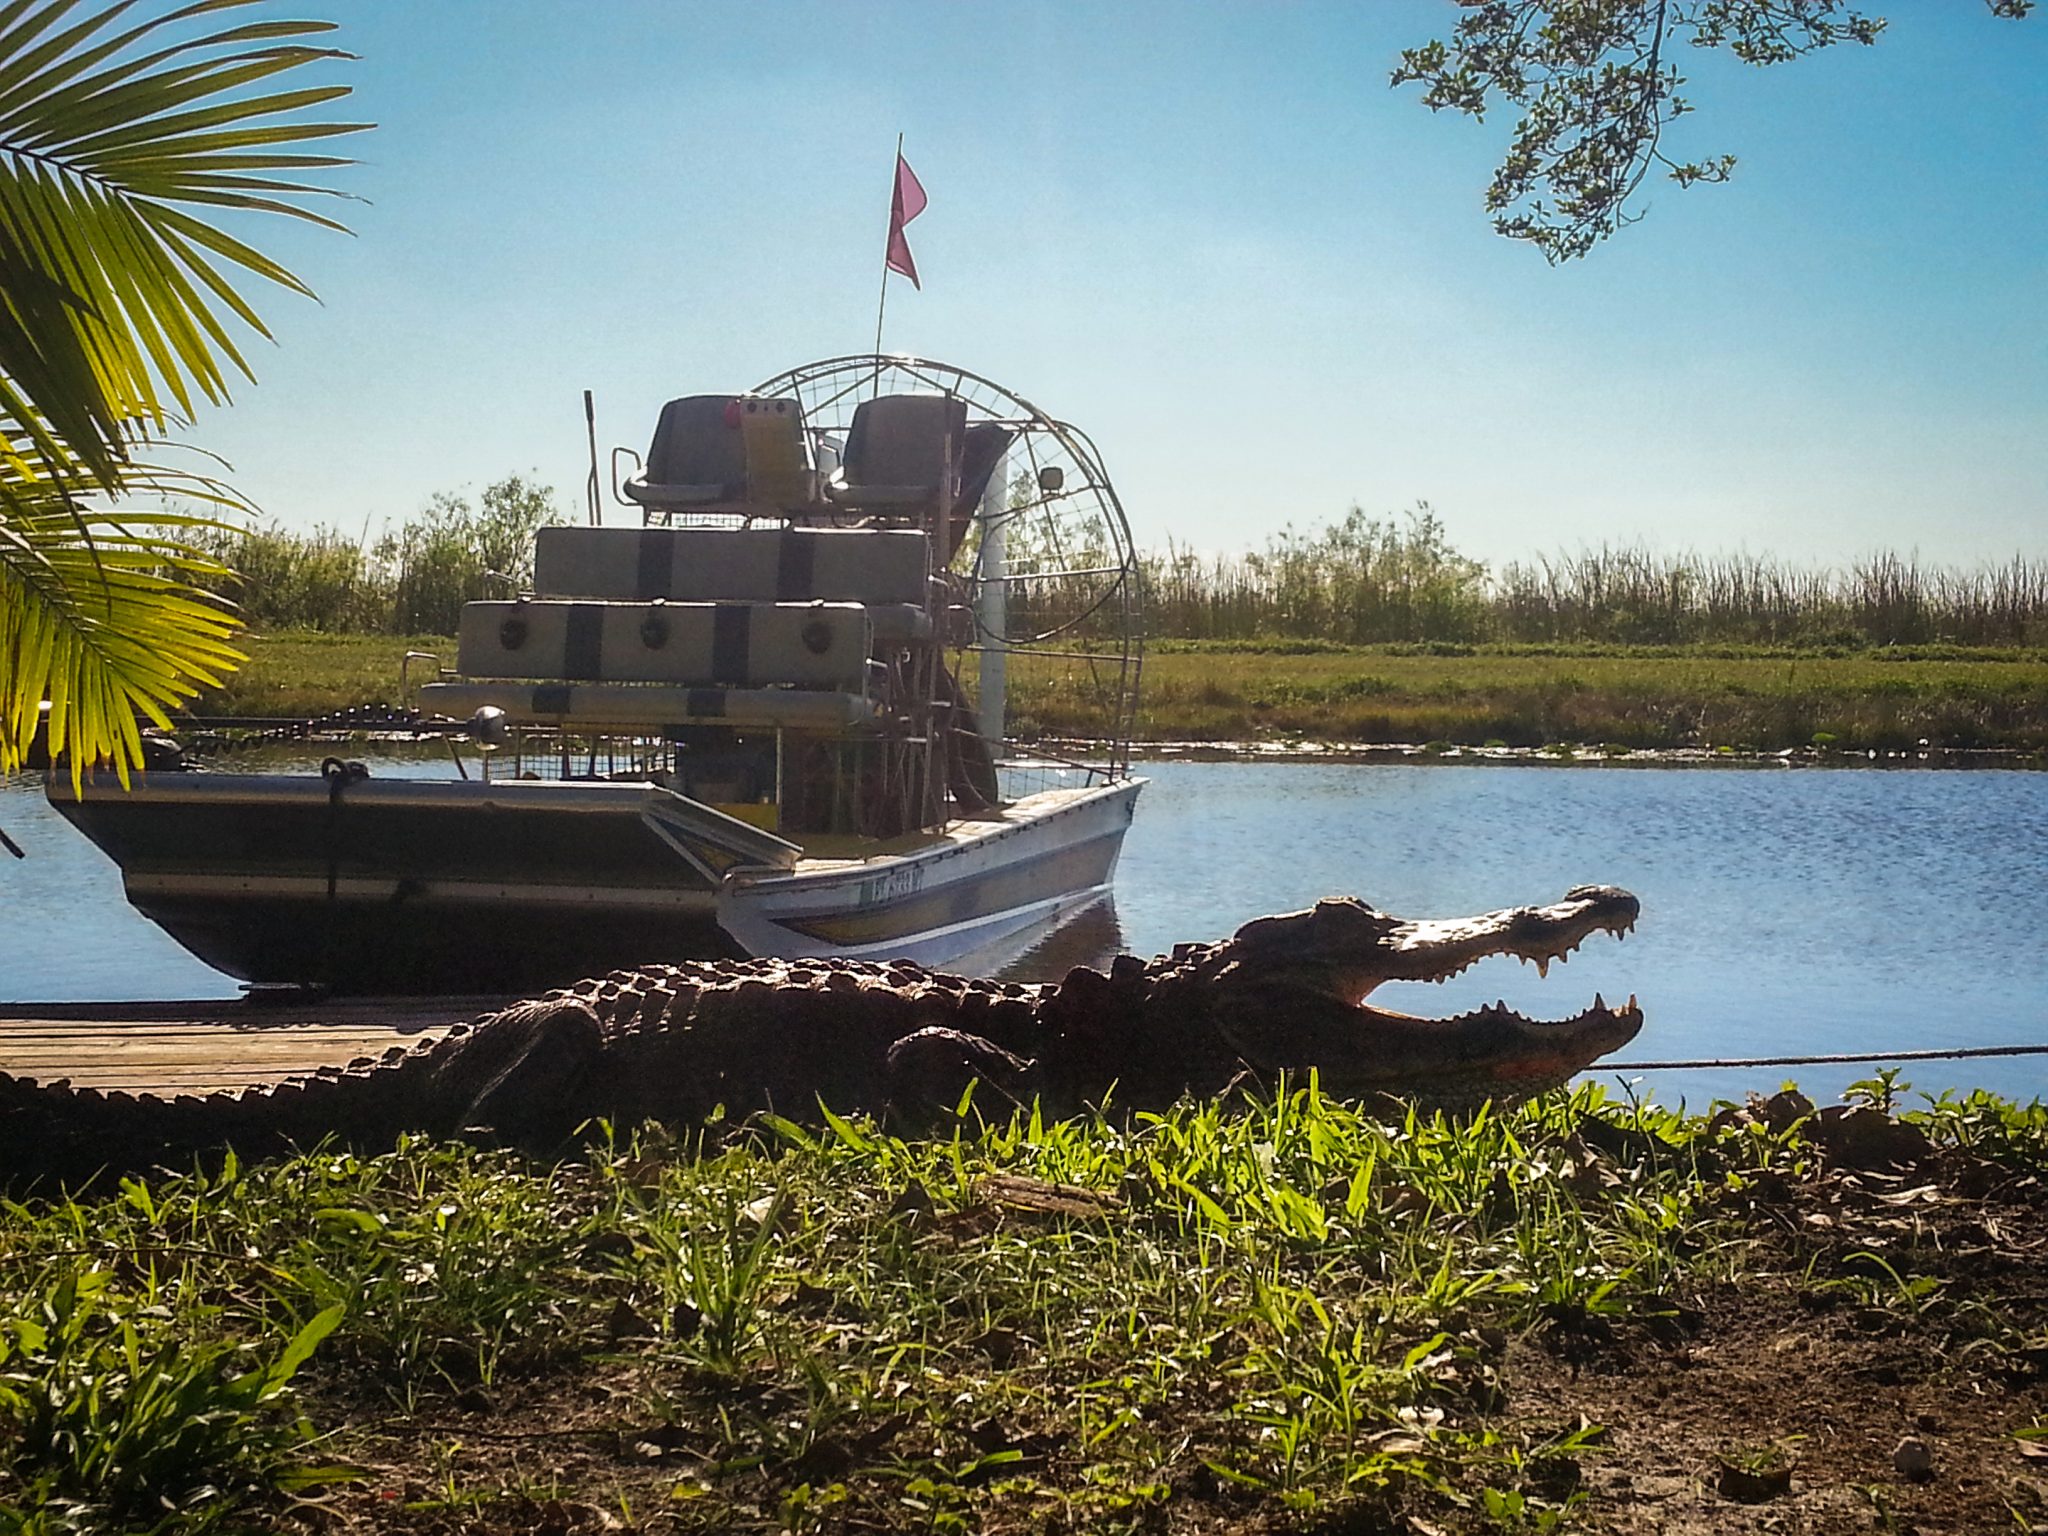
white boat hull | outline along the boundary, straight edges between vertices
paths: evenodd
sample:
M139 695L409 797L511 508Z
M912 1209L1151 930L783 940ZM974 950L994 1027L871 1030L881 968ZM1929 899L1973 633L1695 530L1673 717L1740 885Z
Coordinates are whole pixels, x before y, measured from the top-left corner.
M930 845L897 854L849 861L806 859L788 873L733 874L720 887L717 909L719 925L747 954L905 959L942 966L1028 930L1049 927L1099 899L1108 890L1143 780L1124 780L1104 787L1052 790L1026 797L981 820L959 822Z

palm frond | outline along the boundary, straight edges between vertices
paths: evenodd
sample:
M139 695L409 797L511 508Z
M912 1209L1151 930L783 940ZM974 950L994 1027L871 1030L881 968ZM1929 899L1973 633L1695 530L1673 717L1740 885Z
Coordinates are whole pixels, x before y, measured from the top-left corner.
M245 503L222 483L207 476L156 465L130 464L130 487L212 508L212 512L114 510L81 505L75 498L85 475L74 468L70 493L47 475L26 478L0 469L0 774L16 771L38 727L41 703L49 700L48 750L67 757L75 786L94 761L110 761L124 782L142 759L137 716L167 727L169 711L220 679L244 658L229 641L239 622L228 602L196 587L195 582L228 573L191 538L197 530L230 526L214 514L248 510Z
M249 278L302 294L310 291L292 272L210 221L215 209L270 214L341 228L312 204L341 194L307 177L349 162L305 147L368 126L309 117L349 91L338 83L303 83L305 68L352 57L318 41L333 24L250 15L263 0L198 0L137 20L135 0L0 0L0 773L18 767L47 701L50 751L69 757L74 783L94 761L110 760L123 777L141 761L137 717L164 723L167 711L234 667L232 607L194 584L226 573L191 539L219 513L248 509L220 480L137 461L153 434L227 397L231 378L250 374L236 335L270 333L239 285ZM203 514L106 510L101 497L178 496Z
M106 491L122 486L134 438L227 397L231 375L250 376L231 325L269 335L256 311L234 286L237 274L307 293L291 272L193 214L194 208L264 212L341 228L309 204L343 194L302 175L349 163L338 156L304 154L298 147L368 126L304 117L347 94L341 83L286 87L280 76L352 55L308 41L334 29L325 21L227 18L262 0L202 0L130 25L126 2L79 14L78 0L32 0L0 11L0 381L0 411L22 429L10 467L17 475L64 475L80 465ZM25 402L47 427L41 431L20 413Z

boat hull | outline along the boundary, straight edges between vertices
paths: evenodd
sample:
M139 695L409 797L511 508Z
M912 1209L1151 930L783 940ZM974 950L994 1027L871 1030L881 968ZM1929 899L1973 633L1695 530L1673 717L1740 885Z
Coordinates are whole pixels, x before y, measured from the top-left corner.
M735 876L719 892L719 923L748 953L909 959L925 965L947 965L1033 929L1057 923L1107 893L1143 780L1132 779L1094 788L1050 791L1015 802L986 819L958 823L931 846L896 855L849 861L806 860L790 872Z
M746 954L899 956L944 965L1019 931L1058 922L1107 888L1139 783L1034 795L989 820L961 823L917 850L863 859L798 859L789 844L650 784L360 779L334 790L314 775L153 774L138 779L133 791L93 778L79 799L60 775L48 786L51 803L121 865L129 902L201 959L246 982L321 986L340 994L527 993L621 967Z

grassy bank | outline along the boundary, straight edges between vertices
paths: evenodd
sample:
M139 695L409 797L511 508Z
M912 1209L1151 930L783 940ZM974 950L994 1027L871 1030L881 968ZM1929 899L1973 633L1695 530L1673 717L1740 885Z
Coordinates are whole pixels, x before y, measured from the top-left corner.
M1793 1098L1712 1120L1625 1109L1586 1089L1499 1119L1383 1123L1307 1090L1238 1106L1192 1105L1135 1124L1019 1122L905 1142L865 1122L746 1128L702 1149L657 1138L556 1166L427 1143L139 1183L90 1201L0 1204L0 1529L404 1531L1386 1531L1450 1533L1780 1528L1818 1531L2022 1529L2048 1512L2048 1489L2025 1454L2048 1430L2048 1302L2038 1286L2048 1114L1979 1097L1822 1135ZM1926 1476L1893 1455L1903 1436L1927 1449Z
M1329 741L1646 747L1733 746L1767 751L1820 744L1844 751L1910 748L1922 739L1945 747L2048 750L2048 651L1932 647L1845 651L1597 646L1344 647L1298 642L1232 644L1164 641L1147 652L1139 732L1148 740L1316 739ZM397 696L401 656L411 648L453 657L451 640L290 632L247 637L248 665L194 707L201 713L304 716ZM1012 664L1012 720L1020 735L1085 733L1093 714L1087 691L1055 664L1019 657Z
M216 689L206 691L190 706L194 714L245 717L307 718L366 703L398 702L406 652L433 653L452 666L456 647L452 637L427 635L395 636L289 630L274 632L245 632L235 640L248 659ZM414 681L432 677L434 662L413 663Z
M1948 747L2048 748L2048 652L1824 652L1579 646L1567 648L1271 647L1254 649L1162 642L1147 655L1140 726L1147 739L1311 738L1334 741L1639 747L1728 746L1766 750L1822 744L1845 750L1904 748L1922 739ZM1013 712L1056 733L1081 713L1070 684L1038 681L1029 667L1014 667Z

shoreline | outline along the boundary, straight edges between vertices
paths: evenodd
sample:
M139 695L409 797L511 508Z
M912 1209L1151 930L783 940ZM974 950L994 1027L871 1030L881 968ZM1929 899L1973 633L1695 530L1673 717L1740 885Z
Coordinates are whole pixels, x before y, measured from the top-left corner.
M1487 746L1327 741L1152 741L1132 743L1132 761L1275 762L1663 769L1731 768L1918 769L2048 771L2048 754L2016 748L1954 749L1925 746L1908 750L1847 752L1816 748L1787 748L1771 751L1728 748L1666 747L1625 749ZM1049 750L1077 749L1083 744L1051 741L1027 744Z

